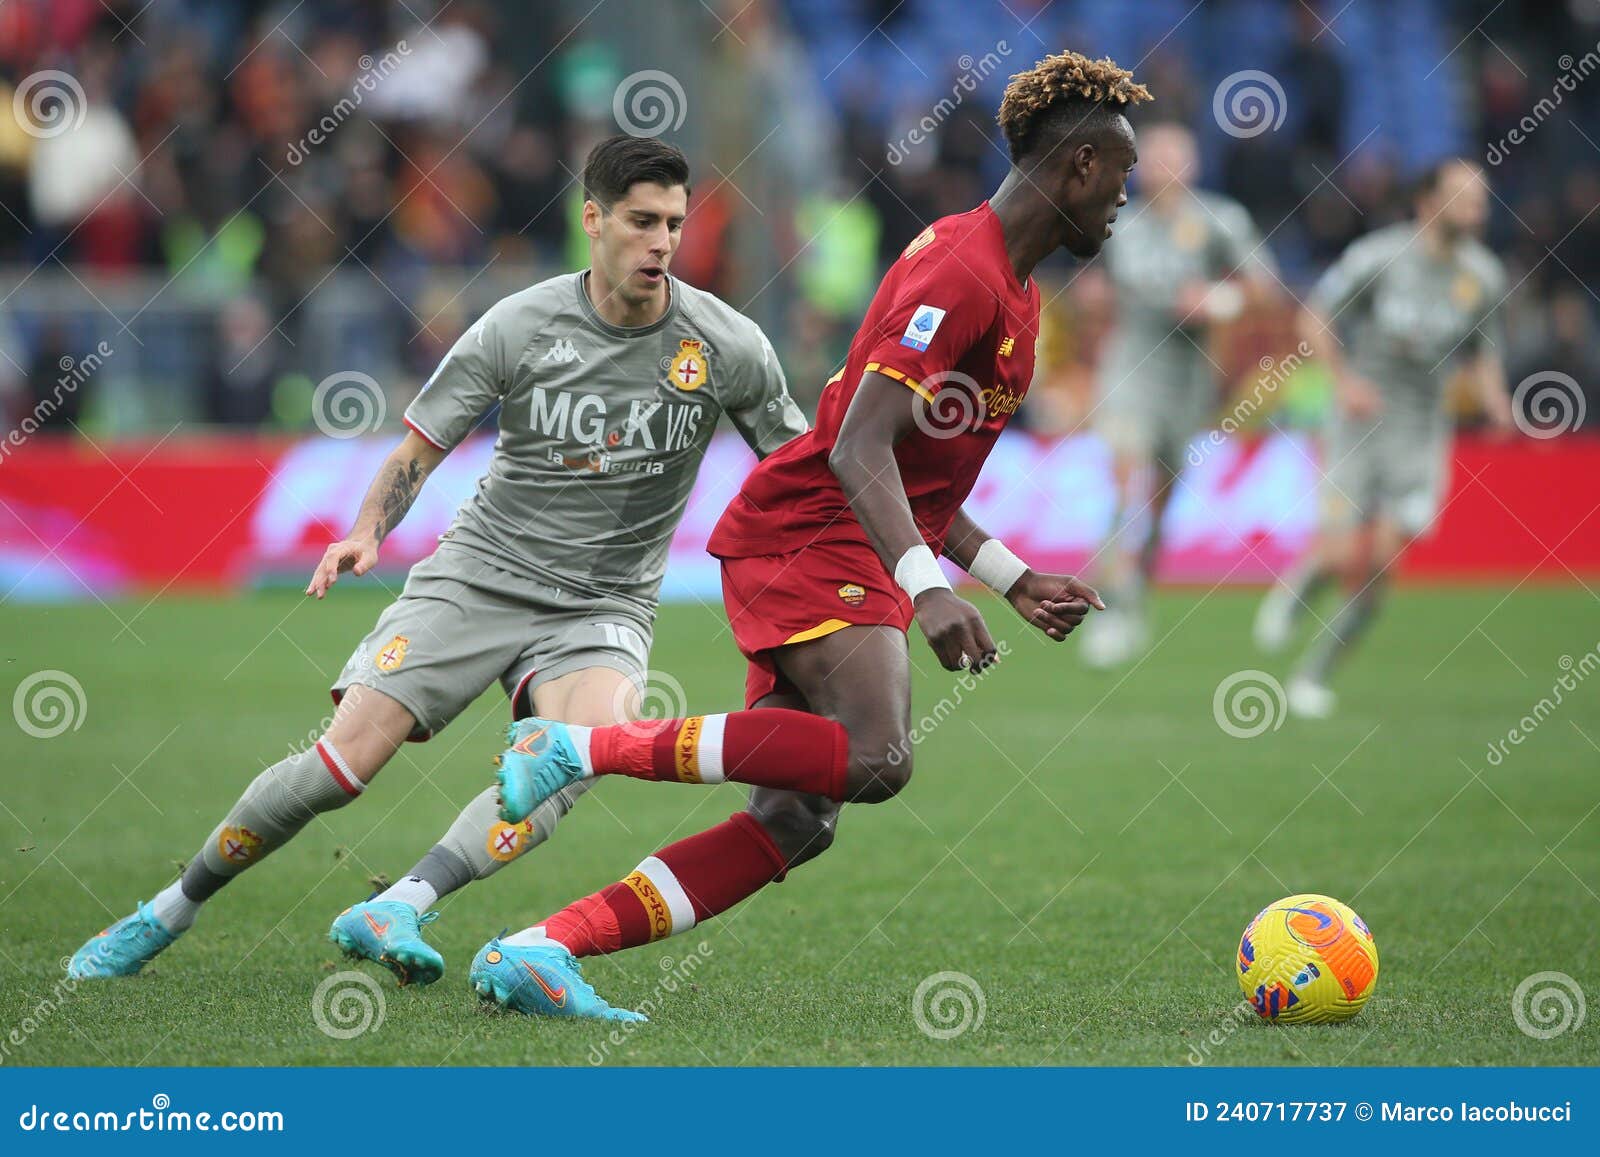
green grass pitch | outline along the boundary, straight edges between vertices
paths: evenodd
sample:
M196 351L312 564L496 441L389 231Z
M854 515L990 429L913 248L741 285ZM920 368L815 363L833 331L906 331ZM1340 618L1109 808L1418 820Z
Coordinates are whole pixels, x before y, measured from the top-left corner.
M495 690L428 745L409 745L356 804L331 815L220 894L190 933L136 980L61 989L60 961L91 934L169 881L252 775L311 733L329 707L324 686L385 603L375 584L346 582L320 606L290 593L0 610L5 697L39 669L66 670L84 686L82 726L45 740L0 727L0 1038L3 1064L1189 1064L1582 1064L1600 1059L1600 1015L1550 1040L1524 1034L1512 1014L1512 993L1528 975L1558 970L1600 1000L1600 680L1579 685L1496 764L1487 755L1600 639L1596 601L1581 588L1401 589L1340 681L1344 710L1327 724L1288 721L1251 739L1228 735L1213 718L1213 691L1234 671L1286 667L1249 644L1253 592L1175 593L1158 599L1157 647L1134 671L1107 677L1085 672L1073 650L1032 635L998 603L982 604L1011 654L921 742L915 781L897 802L847 809L833 852L723 918L657 946L587 963L587 976L616 1003L654 1005L654 1023L614 1037L593 1024L540 1022L483 1010L464 982L467 963L484 940L616 879L660 845L718 821L743 803L740 791L609 781L581 803L551 844L446 901L431 934L450 970L433 988L398 990L382 972L382 1023L351 1040L320 1032L310 1008L317 985L347 966L324 937L331 917L370 891L369 876L404 872L488 778L506 708ZM1264 904L1292 891L1324 891L1353 904L1373 928L1383 961L1376 996L1347 1026L1293 1029L1239 1021L1232 959L1243 924ZM706 710L738 707L743 671L718 607L674 606L662 611L654 659ZM968 974L981 991L982 1020L947 1040L919 1029L912 1002L924 978L946 971ZM957 686L912 636L919 718Z

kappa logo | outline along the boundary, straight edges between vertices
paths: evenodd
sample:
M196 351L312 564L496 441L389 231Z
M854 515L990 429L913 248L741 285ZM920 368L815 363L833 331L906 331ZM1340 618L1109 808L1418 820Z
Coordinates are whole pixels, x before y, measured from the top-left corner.
M559 364L568 364L574 361L581 362L586 361L577 350L571 339L556 339L542 360Z

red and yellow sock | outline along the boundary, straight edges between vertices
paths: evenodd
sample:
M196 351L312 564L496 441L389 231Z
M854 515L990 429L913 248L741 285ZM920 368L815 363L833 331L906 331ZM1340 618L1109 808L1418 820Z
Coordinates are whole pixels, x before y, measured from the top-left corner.
M730 781L821 795L843 801L848 763L848 734L838 722L800 711L770 708L657 721L641 721L591 728L568 728L588 771L595 775L616 774L658 781L713 784Z
M561 943L576 956L605 954L685 932L700 922L729 909L767 884L781 879L787 866L783 855L760 822L741 812L715 827L671 845L645 860L625 879L563 908L521 937L531 940L541 936Z

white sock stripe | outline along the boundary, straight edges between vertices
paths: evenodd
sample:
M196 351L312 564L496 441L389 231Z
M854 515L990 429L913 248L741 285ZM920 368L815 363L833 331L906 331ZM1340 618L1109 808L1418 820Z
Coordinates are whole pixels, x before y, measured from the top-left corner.
M592 728L585 726L573 724L566 724L569 739L577 754L585 776L594 776L594 771L590 750Z
M333 761L348 782L340 785L355 794L359 794L365 790L365 784L356 777L345 759L328 738L324 737L318 742L321 747Z
M693 906L682 886L668 866L654 855L645 859L636 870L648 878L660 893L667 906L672 918L672 934L680 934L694 927L696 921Z
M701 782L705 784L720 784L726 780L723 759L723 742L727 715L723 713L705 715L698 745L698 769Z

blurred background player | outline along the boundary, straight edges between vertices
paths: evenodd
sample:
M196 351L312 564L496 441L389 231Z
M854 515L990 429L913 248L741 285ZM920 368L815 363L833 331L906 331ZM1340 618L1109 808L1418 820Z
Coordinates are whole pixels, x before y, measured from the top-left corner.
M1115 238L1103 250L1102 263L1115 295L1117 319L1099 374L1093 423L1111 450L1116 501L1110 534L1100 551L1101 587L1109 609L1086 625L1081 653L1088 664L1102 668L1127 661L1145 647L1149 633L1147 595L1160 555L1163 520L1191 438L1208 427L1218 409L1220 370L1210 350L1212 326L1236 318L1251 299L1264 297L1272 281L1269 255L1248 212L1232 199L1193 187L1198 161L1194 136L1184 126L1163 121L1141 129L1135 199L1127 206Z
M653 139L616 135L594 147L584 171L583 227L590 240L590 269L553 278L501 301L462 336L405 413L410 430L374 479L348 538L329 546L305 593L322 599L341 573L366 574L434 468L497 406L499 438L487 473L431 556L412 568L402 593L357 648L331 688L339 707L322 737L260 772L171 885L83 945L71 959L71 974L82 979L133 975L193 924L203 904L237 876L295 837L314 817L354 801L405 741L431 739L498 679L517 712L602 724L632 717L644 677L667 550L720 414L727 413L757 455L771 452L807 428L760 327L709 294L682 284L667 273L688 211L689 169L681 150ZM445 961L420 934L425 912L439 897L491 873L545 839L584 787L578 785L512 826L497 821L493 789L480 793L410 874L371 901L349 907L335 920L329 937L351 954L382 963L403 983L437 981Z
M1347 598L1310 645L1286 688L1290 710L1305 717L1323 718L1335 711L1336 697L1327 684L1334 667L1374 618L1394 565L1407 546L1435 522L1448 480L1451 422L1445 406L1445 384L1458 367L1468 376L1493 427L1503 431L1512 425L1512 411L1500 354L1505 342L1497 313L1507 291L1502 264L1478 239L1488 217L1488 191L1479 165L1455 157L1432 166L1417 184L1414 219L1379 230L1351 245L1316 285L1301 316L1301 334L1335 378L1335 401L1324 439L1322 527L1316 547L1294 574L1271 590L1260 606L1254 627L1257 644L1272 652L1287 646L1298 620L1330 581L1342 579Z

